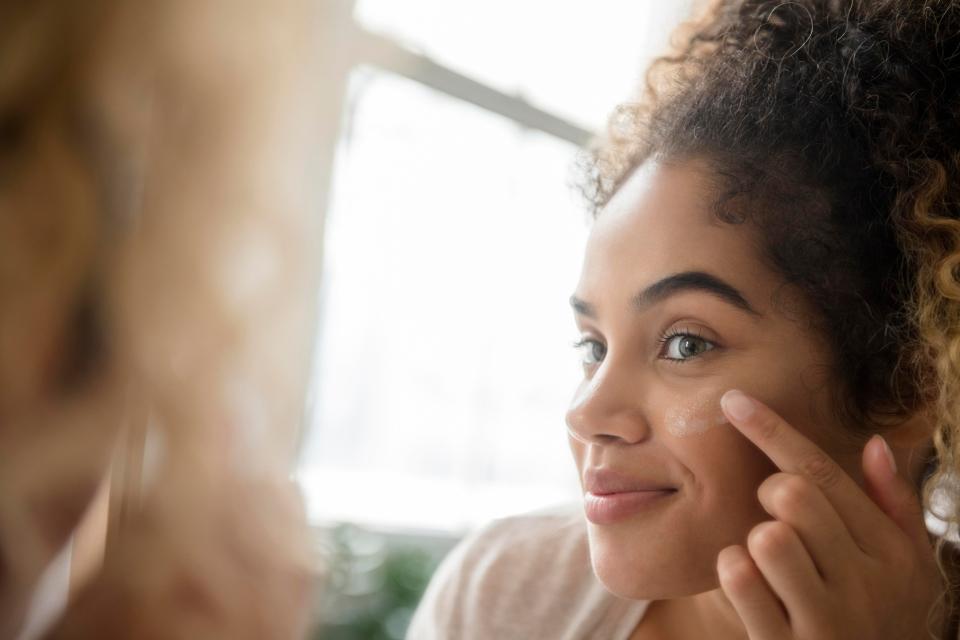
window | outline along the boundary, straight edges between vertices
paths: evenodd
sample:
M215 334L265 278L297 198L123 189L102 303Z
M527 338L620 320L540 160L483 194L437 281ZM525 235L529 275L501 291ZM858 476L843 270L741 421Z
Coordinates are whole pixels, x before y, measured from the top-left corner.
M369 58L361 51L350 67L330 205L326 218L324 267L311 418L298 473L314 522L347 521L396 529L459 532L488 519L578 498L578 482L566 442L564 412L581 374L571 342L577 336L567 300L575 286L588 227L585 210L570 185L578 145L589 132L577 122L596 128L635 80L642 57L662 48L671 24L661 3L581 4L578 11L540 3L458 3L456 9L437 0L370 0L357 6L358 38L373 37ZM384 65L383 47L411 57ZM669 4L673 22L680 18L687 3ZM538 104L507 95L506 91L536 95Z

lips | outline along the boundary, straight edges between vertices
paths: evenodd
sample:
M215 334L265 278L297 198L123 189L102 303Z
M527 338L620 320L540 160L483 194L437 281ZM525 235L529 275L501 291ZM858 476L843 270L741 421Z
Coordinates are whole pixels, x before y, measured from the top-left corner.
M595 495L602 495L643 491L659 491L676 490L678 487L670 482L650 477L646 477L619 472L612 469L601 467L590 467L585 470L583 482L584 490Z
M676 491L639 491L633 492L599 495L587 493L584 499L584 512L587 519L595 525L609 525L638 516L658 505L669 502L677 493Z
M584 511L588 520L597 525L612 524L631 517L662 502L677 493L678 487L667 481L651 478L633 476L605 468L588 468L584 475Z

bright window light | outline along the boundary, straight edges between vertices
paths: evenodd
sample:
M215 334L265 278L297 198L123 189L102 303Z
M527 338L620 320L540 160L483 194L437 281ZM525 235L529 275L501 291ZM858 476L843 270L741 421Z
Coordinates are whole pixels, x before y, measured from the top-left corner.
M569 184L577 148L391 74L360 69L351 76L348 111L334 175L333 202L327 216L320 330L317 348L313 414L298 473L314 522L344 521L405 529L461 531L491 518L578 498L577 478L567 446L563 413L582 373L571 344L577 333L567 301L576 284L588 226L584 207Z
M632 94L648 61L667 46L671 29L690 12L695 0L597 0L574 2L559 2L548 0L462 0L358 0L355 10L357 21L370 30L388 34L450 67L502 91L523 96L542 108L593 130L600 130L613 106Z

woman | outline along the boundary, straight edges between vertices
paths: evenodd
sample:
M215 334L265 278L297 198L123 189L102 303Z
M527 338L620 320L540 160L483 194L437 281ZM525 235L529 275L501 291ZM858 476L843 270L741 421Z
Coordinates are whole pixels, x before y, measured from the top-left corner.
M955 528L960 414L960 115L960 3L947 0L731 0L711 6L673 56L660 59L649 72L646 101L620 109L588 168L595 218L572 303L581 336L584 376L567 414L569 440L584 490L583 513L517 516L493 523L461 544L438 571L410 627L410 638L830 639L956 638L957 572L953 541L925 527L922 505Z

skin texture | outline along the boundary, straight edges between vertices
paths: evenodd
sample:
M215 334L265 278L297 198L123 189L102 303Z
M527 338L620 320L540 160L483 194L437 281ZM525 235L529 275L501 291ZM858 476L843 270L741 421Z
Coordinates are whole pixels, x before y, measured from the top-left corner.
M611 592L626 598L655 600L635 633L634 638L766 638L762 631L745 627L739 601L732 604L718 577L718 558L723 550L731 567L748 567L740 574L759 578L760 570L742 561L751 531L754 547L762 536L753 529L771 519L772 502L757 496L762 484L768 492L786 475L782 466L723 415L719 400L727 389L741 389L771 409L814 450L822 450L842 469L851 486L863 488L879 503L877 484L864 475L869 455L881 469L881 443L867 449L832 419L829 409L828 349L805 321L811 309L761 261L751 228L717 223L710 214L711 183L706 163L693 160L677 164L645 163L624 184L593 224L574 297L590 304L592 313L574 312L584 348L584 377L566 413L571 449L582 479L587 467L602 467L679 486L679 491L662 502L613 524L588 524L591 557L597 577ZM639 311L630 302L637 292L665 276L688 270L705 271L736 287L757 314L750 314L706 291L682 291ZM919 450L930 445L928 437L900 437L895 454L904 477L918 472ZM681 336L660 344L659 337L674 330L699 334L679 352ZM678 415L687 423L713 423L707 428L677 429ZM804 637L817 627L811 624L782 637ZM903 429L911 434L929 432L911 422ZM921 550L921 561L927 586L932 580ZM777 599L767 602L782 616ZM669 361L668 357L687 358L686 362Z

